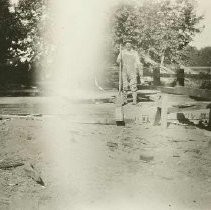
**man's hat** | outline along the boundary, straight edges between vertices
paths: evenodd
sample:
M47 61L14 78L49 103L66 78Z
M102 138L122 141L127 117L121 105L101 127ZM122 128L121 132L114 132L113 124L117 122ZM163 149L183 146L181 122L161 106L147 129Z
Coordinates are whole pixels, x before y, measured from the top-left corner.
M124 42L124 44L129 43L131 43L132 45L133 41L132 39L126 39Z
M126 39L124 42L124 44L129 43L133 44L133 41L130 39Z

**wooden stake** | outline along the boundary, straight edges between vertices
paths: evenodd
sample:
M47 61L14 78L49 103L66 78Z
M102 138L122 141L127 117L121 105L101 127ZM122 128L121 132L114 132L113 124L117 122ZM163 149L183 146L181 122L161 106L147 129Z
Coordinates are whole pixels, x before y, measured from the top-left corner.
M211 128L211 107L209 113L209 118L208 127Z
M161 97L161 124L162 128L165 128L163 129L167 128L167 117L168 105L167 94L162 94Z

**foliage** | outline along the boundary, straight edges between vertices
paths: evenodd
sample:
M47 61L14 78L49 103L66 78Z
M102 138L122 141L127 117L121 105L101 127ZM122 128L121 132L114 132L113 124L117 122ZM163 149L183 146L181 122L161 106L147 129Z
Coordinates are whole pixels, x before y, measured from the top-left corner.
M14 15L16 21L12 28L16 31L16 34L13 38L12 45L10 49L10 52L13 57L18 57L21 62L33 62L40 61L43 57L47 55L51 49L49 42L42 35L46 30L49 23L49 15L47 9L47 0L20 0L18 5L13 15Z
M203 81L200 87L200 89L207 89L211 90L211 81L209 80L205 81Z
M134 44L137 48L149 53L155 60L160 61L164 56L166 62L173 62L181 60L182 55L181 52L192 40L195 34L201 31L199 24L202 17L196 15L195 6L195 2L188 0L177 0L174 2L167 0L155 1L145 0L143 4L139 5L135 3L131 4L119 4L114 10L114 15L112 15L111 20L112 35L116 49L117 51L117 45L128 39L132 40Z
M0 0L0 63L5 63L9 56L9 52L8 50L11 45L14 34L13 26L15 22L15 20L12 14L10 13L9 8L9 1L7 0Z
M187 46L189 47L185 48L183 53L186 58L186 65L191 66L211 66L211 47L206 47L199 49L195 48L197 47Z
M203 66L211 66L211 47L206 47L199 50L199 52L198 65Z

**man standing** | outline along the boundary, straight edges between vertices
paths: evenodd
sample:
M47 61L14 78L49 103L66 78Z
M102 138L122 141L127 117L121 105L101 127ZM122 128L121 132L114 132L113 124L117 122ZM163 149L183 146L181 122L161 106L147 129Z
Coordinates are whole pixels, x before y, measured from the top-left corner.
M133 104L137 104L137 78L138 70L141 66L141 64L139 58L138 52L132 49L132 44L130 40L127 40L125 44L125 48L126 49L122 50L122 54L123 55L119 54L116 62L120 64L122 58L122 66L123 66L122 70L123 88L123 92L125 100L126 103L127 101L127 95L128 87L130 87L131 92L132 90Z

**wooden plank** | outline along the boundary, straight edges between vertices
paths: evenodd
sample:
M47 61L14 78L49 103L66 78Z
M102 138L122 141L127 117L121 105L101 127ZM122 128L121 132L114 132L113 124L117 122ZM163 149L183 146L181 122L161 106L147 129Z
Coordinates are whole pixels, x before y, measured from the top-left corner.
M196 110L205 109L209 108L211 105L211 103L209 102L190 102L192 103L184 104L175 105L168 107L168 113L174 113L184 111L192 111Z
M168 113L167 115L168 107L168 102L167 98L168 98L167 94L162 94L161 97L161 125L163 129L167 128L167 121Z
M170 94L181 95L186 95L194 97L203 98L209 100L211 100L211 90L201 89L195 89L183 87L159 87L159 90L164 93Z

